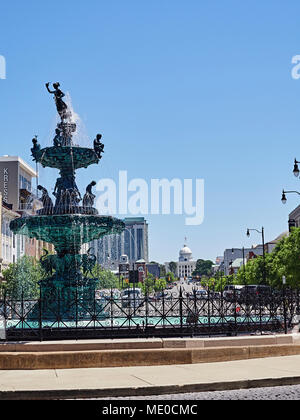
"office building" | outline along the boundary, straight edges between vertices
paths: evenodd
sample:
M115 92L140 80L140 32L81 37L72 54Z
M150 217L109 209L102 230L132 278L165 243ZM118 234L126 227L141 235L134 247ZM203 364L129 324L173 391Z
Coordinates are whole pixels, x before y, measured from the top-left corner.
M6 156L8 155L0 157L0 192L2 196L3 206L6 215L10 208L10 217L17 217L24 216L26 210L30 209L30 200L32 196L32 185L33 181L37 176L37 172L18 156ZM54 248L52 244L49 244L43 241L39 241L21 235L17 235L20 244L17 248L19 251L15 254L15 258L18 259L23 255L33 256L38 259L43 255L44 249L46 249L50 252L54 252ZM5 221L4 226L5 230L8 225Z
M146 264L149 260L148 247L148 224L144 217L129 217L124 219L125 229L121 234L114 234L105 236L96 241L91 242L90 246L97 258L98 263L102 265L104 268L108 268L113 270L117 269L119 263L122 255L127 255L129 264L132 268L135 262L142 259L146 261Z

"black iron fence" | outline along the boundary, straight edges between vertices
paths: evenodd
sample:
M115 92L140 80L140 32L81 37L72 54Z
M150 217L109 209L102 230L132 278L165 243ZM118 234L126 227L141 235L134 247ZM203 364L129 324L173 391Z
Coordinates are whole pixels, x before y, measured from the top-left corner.
M225 335L234 335L254 333L282 332L286 333L297 324L300 313L300 291L286 288L281 290L268 290L263 293L248 291L239 294L235 289L232 293L198 290L186 294L182 289L172 293L165 291L155 295L134 293L123 297L112 290L108 294L86 301L79 292L71 301L64 301L59 294L56 303L49 312L49 305L45 311L45 302L42 297L38 299L29 299L22 296L17 300L4 295L0 300L0 340L53 340L62 339L152 337L183 337Z

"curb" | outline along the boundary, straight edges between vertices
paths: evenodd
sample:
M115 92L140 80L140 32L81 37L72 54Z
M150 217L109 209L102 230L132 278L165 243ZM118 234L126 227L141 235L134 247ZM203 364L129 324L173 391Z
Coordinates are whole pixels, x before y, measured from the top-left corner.
M287 386L300 384L300 376L294 377L268 378L253 380L245 380L226 382L205 383L180 385L150 386L144 387L95 389L55 390L5 391L0 391L0 401L7 400L54 400L77 399L110 398L140 396L148 396L174 394L187 393L221 391L227 391L239 389L245 389L266 387Z

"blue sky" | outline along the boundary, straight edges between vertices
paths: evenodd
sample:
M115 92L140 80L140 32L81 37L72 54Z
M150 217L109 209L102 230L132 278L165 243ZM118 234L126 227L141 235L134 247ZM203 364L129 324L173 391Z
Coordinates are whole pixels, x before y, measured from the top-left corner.
M205 219L201 226L185 226L184 216L149 216L150 258L161 262L176 258L186 236L195 258L213 258L222 254L225 248L248 246L259 241L259 236L245 237L246 227L265 228L266 240L271 240L287 228L288 213L299 204L298 196L289 196L285 207L280 202L282 188L300 190L299 181L292 175L293 159L300 156L300 81L291 77L292 57L300 53L300 38L299 21L300 5L299 1L255 0L236 1L164 0L140 1L133 0L41 1L15 1L1 6L0 55L6 56L7 80L0 80L0 154L19 155L29 162L32 136L38 133L41 144L49 146L55 125L54 103L44 87L45 82L60 81L62 89L71 94L74 109L80 116L90 141L99 131L104 135L105 154L100 166L77 172L79 186L83 188L94 178L108 177L118 179L118 170L127 170L129 179L142 178L150 182L151 178L200 178L205 180ZM55 181L55 172L49 176L42 170L40 182L46 185Z

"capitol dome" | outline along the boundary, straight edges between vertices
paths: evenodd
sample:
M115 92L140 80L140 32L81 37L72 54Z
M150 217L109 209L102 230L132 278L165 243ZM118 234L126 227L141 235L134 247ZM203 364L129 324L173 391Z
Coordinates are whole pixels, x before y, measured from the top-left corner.
M192 252L189 247L188 248L185 244L184 247L180 249L179 256L179 261L188 261L192 260Z

